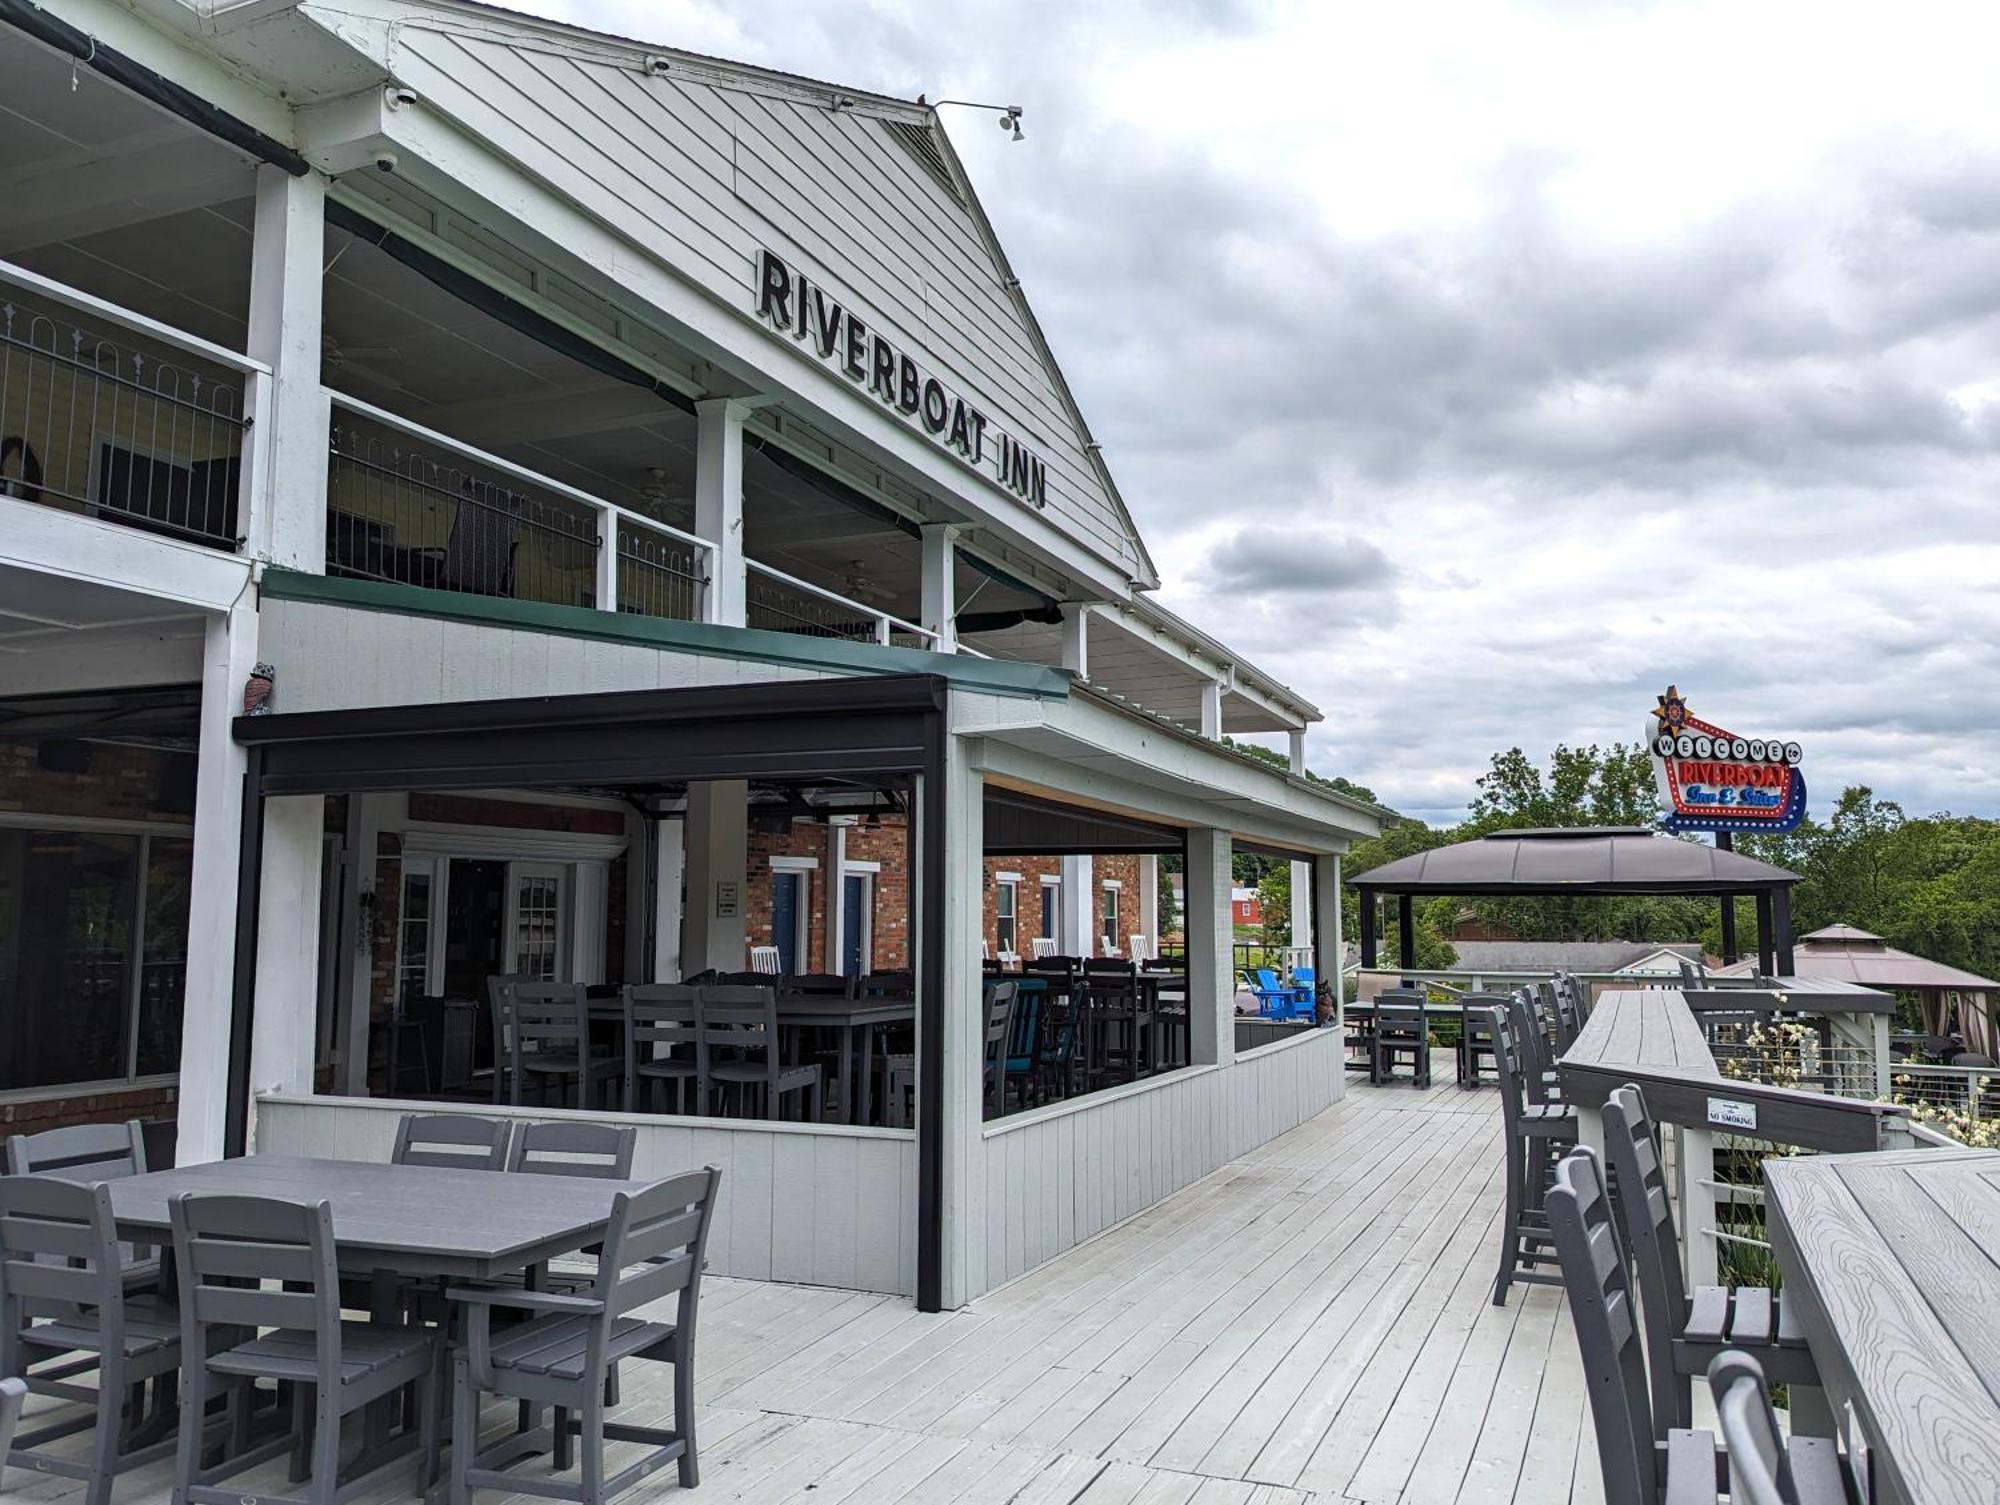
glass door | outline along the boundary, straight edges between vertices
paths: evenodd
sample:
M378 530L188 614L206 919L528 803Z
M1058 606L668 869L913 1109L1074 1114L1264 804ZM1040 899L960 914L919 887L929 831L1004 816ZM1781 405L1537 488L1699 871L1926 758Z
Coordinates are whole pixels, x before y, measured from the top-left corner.
M845 976L861 976L872 970L872 915L873 875L849 873L843 876L842 923L842 971Z
M572 874L568 864L536 864L516 862L508 865L507 954L510 972L547 982L568 978L568 901Z

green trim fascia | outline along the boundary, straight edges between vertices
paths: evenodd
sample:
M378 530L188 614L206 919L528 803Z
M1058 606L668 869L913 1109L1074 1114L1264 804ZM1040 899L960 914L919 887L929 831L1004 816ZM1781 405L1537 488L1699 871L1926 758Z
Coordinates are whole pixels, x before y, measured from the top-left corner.
M272 568L261 577L264 598L336 605L357 609L541 632L554 635L845 674L864 675L916 673L940 676L959 689L1041 699L1067 699L1073 678L1069 671L1041 665L826 638L601 611L591 608L473 595L387 582L334 577Z

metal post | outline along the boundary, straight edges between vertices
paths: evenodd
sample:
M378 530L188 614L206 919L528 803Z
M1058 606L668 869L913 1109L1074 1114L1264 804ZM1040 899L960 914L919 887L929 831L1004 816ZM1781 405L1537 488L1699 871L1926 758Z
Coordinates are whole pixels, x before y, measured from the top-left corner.
M1756 912L1758 930L1759 972L1763 975L1774 975L1776 971L1773 946L1773 904L1771 890L1760 890L1755 896Z
M1359 962L1362 970L1373 970L1377 961L1377 896L1373 890L1361 889L1358 894Z
M1777 975L1794 976L1796 966L1789 889L1781 887L1772 892L1772 902Z
M1734 906L1737 895L1725 892L1721 900L1721 946L1724 964L1734 963L1738 958L1736 917ZM1715 845L1717 850L1734 852L1733 833L1721 832L1716 835Z
M1398 896L1398 914L1400 933L1400 966L1406 975L1413 972L1416 967L1413 913L1413 897L1406 893Z

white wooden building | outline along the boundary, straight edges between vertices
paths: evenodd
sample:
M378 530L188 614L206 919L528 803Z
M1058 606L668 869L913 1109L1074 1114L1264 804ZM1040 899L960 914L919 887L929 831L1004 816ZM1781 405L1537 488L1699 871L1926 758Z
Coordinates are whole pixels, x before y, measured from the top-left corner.
M370 1070L373 998L410 980L450 983L452 926L485 903L510 957L573 981L664 979L747 963L746 883L757 878L830 961L879 942L881 895L900 882L919 1009L914 1128L636 1116L642 1171L715 1161L729 1174L718 1272L874 1289L954 1308L1319 1112L1343 1091L1339 1030L1236 1052L1229 859L1239 845L1294 860L1295 935L1339 935L1339 856L1377 815L1301 776L1309 703L1153 602L1155 566L932 108L446 0L0 1L0 811L0 1125L170 1114L182 1161L271 1147L381 1156L402 1103ZM1182 1069L986 1122L981 1116L980 913L994 825L1060 854L1076 950L1092 945L1090 849L1179 855L1185 870L1190 1059ZM1290 773L1223 746L1222 737L1289 737ZM908 856L858 857L886 813ZM758 856L772 821L811 850Z

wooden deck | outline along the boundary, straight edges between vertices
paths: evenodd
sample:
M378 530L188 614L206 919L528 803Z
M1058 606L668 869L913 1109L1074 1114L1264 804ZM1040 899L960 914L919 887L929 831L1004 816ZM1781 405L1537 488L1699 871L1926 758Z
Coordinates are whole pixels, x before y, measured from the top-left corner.
M982 1502L991 1505L1335 1505L1345 1501L1543 1505L1602 1500L1574 1339L1558 1292L1518 1289L1504 1310L1489 1305L1500 1192L1497 1097L1457 1090L1445 1063L1435 1089L1353 1087L1343 1103L1140 1215L953 1314L920 1315L902 1298L738 1280L713 1280L703 1301L701 1347L703 1505ZM117 1505L167 1505L166 1464L121 1479ZM81 1496L81 1485L9 1473L6 1498L47 1502ZM633 1373L626 1397L640 1411L664 1414L659 1381ZM626 1498L667 1501L677 1493L669 1474Z

